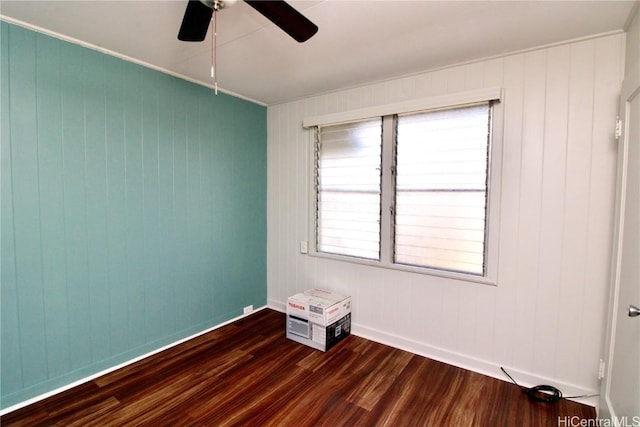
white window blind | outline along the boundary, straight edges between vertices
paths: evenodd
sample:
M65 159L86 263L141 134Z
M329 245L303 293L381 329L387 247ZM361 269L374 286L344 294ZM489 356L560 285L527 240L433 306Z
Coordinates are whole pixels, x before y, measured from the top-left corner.
M491 103L487 102L480 105L399 116L397 120L396 153L394 263L482 275L485 271L486 222L491 124Z
M317 128L315 149L316 223L316 251L321 252L376 260L380 259L380 220L382 119L375 119Z

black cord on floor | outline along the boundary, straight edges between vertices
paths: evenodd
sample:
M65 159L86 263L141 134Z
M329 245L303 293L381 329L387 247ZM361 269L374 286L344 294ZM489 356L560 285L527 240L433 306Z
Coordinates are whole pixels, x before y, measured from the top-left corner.
M529 398L537 402L550 403L562 399L568 399L572 398L574 399L598 396L598 394L573 396L563 396L561 391L556 387L549 385L540 385L529 388L519 385L507 371L503 367L499 367L515 385L521 388L524 393L526 393Z

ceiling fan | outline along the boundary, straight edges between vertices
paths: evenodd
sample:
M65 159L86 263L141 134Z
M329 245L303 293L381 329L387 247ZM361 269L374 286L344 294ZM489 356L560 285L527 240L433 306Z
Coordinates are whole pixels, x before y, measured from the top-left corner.
M318 31L318 27L285 1L244 0L245 2L280 28L298 42L303 42L309 39ZM182 41L204 41L213 14L224 7L224 2L220 0L189 0L177 38Z

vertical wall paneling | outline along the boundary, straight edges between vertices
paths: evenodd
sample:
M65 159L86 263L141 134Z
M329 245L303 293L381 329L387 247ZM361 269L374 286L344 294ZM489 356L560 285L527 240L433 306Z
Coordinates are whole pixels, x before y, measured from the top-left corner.
M107 215L105 113L105 87L104 56L95 52L85 52L86 57L82 74L95 76L92 80L85 82L83 96L85 100L84 114L85 132L84 139L86 182L87 250L90 294L89 300L91 360L101 360L111 355L110 344L109 304L104 302L109 300L107 257Z
M609 127L617 110L616 104L621 82L623 33L547 47L405 77L273 106L268 109L269 183L268 295L271 306L283 309L287 296L314 285L353 295L353 332L501 378L500 365L509 368L524 384L553 383L569 394L591 393L598 389L597 368L602 343L612 221L615 180L615 147ZM467 90L495 86L504 87L503 145L501 154L500 231L497 287L399 271L385 270L299 254L298 241L308 239L308 172L303 147L308 146L310 133L299 125L303 117Z
M110 88L105 95L105 162L106 170L107 246L108 286L109 297L108 301L110 320L110 334L109 338L112 354L119 354L125 352L131 341L129 337L129 307L127 295L127 266L129 261L126 250L127 235L126 220L127 215L126 198L125 140L124 136L125 122L124 112L122 108L124 101L124 69L126 64L114 58L105 57L105 85Z
M144 342L146 333L144 329L147 311L145 285L146 278L144 264L144 196L142 152L144 145L142 130L142 107L143 95L142 88L143 80L142 75L143 69L127 63L124 72L124 85L123 89L124 101L125 183L125 204L127 213L126 222L126 237L125 250L128 255L126 276L127 286L129 339L133 342Z
M523 119L521 129L521 153L519 177L520 184L518 205L520 211L518 228L520 249L517 253L515 268L519 277L519 289L514 300L520 320L518 333L520 337L519 344L514 350L514 363L518 365L532 365L535 346L533 339L536 326L537 288L541 266L539 262L540 244L539 238L540 220L540 209L543 189L540 171L543 166L544 119L546 99L546 63L547 53L544 49L524 54Z
M63 164L61 106L62 99L60 87L61 79L61 66L60 49L52 39L38 36L37 51L38 63L36 81L38 116L37 128L39 147L38 167L40 174L40 211L47 214L40 216L42 228L43 295L45 302L45 322L47 330L47 363L49 375L60 375L69 369L69 325L66 274L64 189L63 180ZM3 143L11 140L3 138Z
M159 77L157 73L146 72L142 84L142 163L144 196L143 201L144 222L143 229L144 252L142 262L145 268L145 291L148 313L145 317L145 325L146 339L152 341L161 337L163 333L162 326L154 320L163 317L162 313L166 308L162 303L162 293L157 285L160 281L159 266L159 250L162 244L159 232L159 194L160 190L159 181L159 125L158 121L159 111L158 93Z
M200 125L202 118L202 103L198 94L192 92L193 100L197 110L187 115L186 165L186 197L187 195L185 230L187 238L191 241L197 251L201 251L201 236L197 229L200 203L200 172L201 166L199 161L201 142L201 130ZM203 320L203 306L201 301L207 301L203 298L199 298L198 290L201 282L201 272L195 257L186 257L188 277L187 283L190 287L188 306L193 309L196 319Z
M2 22L1 29L1 155L2 217L1 408L5 408L116 365L241 315L245 306L261 307L266 304L266 108L222 94L216 96L208 89L90 50Z
M47 364L40 358L47 353L45 334L42 264L42 254L40 248L41 230L39 196L38 146L37 129L31 118L36 116L36 87L32 84L35 79L36 61L35 48L36 42L34 33L22 33L11 39L12 43L9 47L9 67L10 83L9 92L22 95L10 97L11 126L11 174L14 232L18 319L20 329L31 331L19 335L23 383L27 387L47 379ZM22 354L24 348L32 349L28 354ZM19 56L14 53L22 51L27 53Z
M15 230L12 176L12 155L11 144L5 143L11 139L11 101L9 96L0 96L0 135L1 139L0 148L0 181L2 200L0 207L1 222L0 226L2 263L0 270L0 287L1 292L0 305L0 323L4 329L20 330L18 303L17 275L15 244ZM5 337L3 332L3 339L0 348L0 372L4 380L19 387L23 385L22 365L20 359L20 334L11 334ZM10 64L9 57L8 28L0 25L0 90L2 94L10 93L10 81L9 76Z
M157 184L158 188L157 197L157 225L158 231L162 231L163 237L156 235L156 240L158 285L154 291L155 304L153 310L158 313L164 313L155 324L150 326L153 335L168 331L173 332L177 330L175 301L177 288L173 284L175 283L173 254L175 249L172 245L161 244L164 239L175 243L174 210L174 178L173 174L174 166L173 150L174 130L174 114L173 109L166 106L174 106L176 102L171 94L168 76L158 75L156 80L158 85L156 103L157 119ZM160 140L164 141L161 147ZM210 232L208 237L213 238Z
M86 285L89 281L88 254L87 195L85 138L86 132L84 119L85 107L83 76L84 62L83 48L65 43L61 48L62 80L62 100L61 104L63 131L62 139L64 203L65 211L65 246L67 279L68 317L70 332L70 341L75 348L70 353L70 368L74 370L91 363L91 350L90 341L86 339L91 334L90 299L90 290Z
M557 369L574 378L579 376L581 370L587 370L571 361L580 354L580 342L584 318L593 314L585 312L585 298L591 298L598 288L588 287L590 279L586 277L586 255L588 236L589 211L591 192L591 169L593 161L605 161L605 158L592 159L592 147L594 143L607 143L603 141L594 142L592 135L592 129L594 106L594 79L595 41L589 41L571 47L570 55L571 65L569 83L569 117L567 129L567 149L565 189L566 195L564 207L563 234L563 257L559 299L567 309L560 311L557 327L559 335L562 339L557 348ZM610 242L603 242L603 249L609 249ZM596 361L599 355L595 354L590 357ZM615 118L615 111L611 111L611 116ZM584 294L587 290L591 295Z
M215 140L215 133L211 127L207 126L201 126L200 138L201 136L200 166L201 182L200 193L201 202L199 211L202 230L201 237L201 251L204 256L198 258L198 269L200 272L200 292L202 296L202 310L205 315L213 305L212 291L214 287L214 271L212 264L206 260L210 259L214 259L215 255L212 250L213 241L211 237L213 232L213 228L212 203L211 203L213 183L212 178L212 170L207 166L213 162L211 155L211 145L206 142ZM208 122L213 114L209 108L207 108L206 102L203 102L203 109L201 118L202 122ZM204 94L205 98L211 94Z
M310 177L308 168L310 152L311 147L309 143L297 143L295 133L292 137L294 144L296 156L295 165L296 163L296 176L304 176L308 178L295 188L296 193L295 198L295 206L300 205L304 203L308 200L307 195L309 187L309 181ZM308 222L306 218L296 215L295 239L294 244L303 240L307 240L308 230ZM296 268L296 280L301 284L305 271L307 258L303 257L295 256L294 260ZM297 103L295 119L301 121L307 114L308 108L305 103Z
M548 349L556 349L559 344L557 330L558 314L562 307L559 300L560 278L560 263L554 261L562 258L563 252L562 231L563 227L565 191L565 181L564 170L566 163L566 148L569 88L570 46L562 46L547 53L544 129L542 168L542 190L540 204L540 217L538 258L540 265L545 267L539 269L536 298L546 298L548 303L536 305L536 311L534 316L535 328L533 339L535 346L533 350L533 363L536 371L552 378L556 375L552 369L556 353Z

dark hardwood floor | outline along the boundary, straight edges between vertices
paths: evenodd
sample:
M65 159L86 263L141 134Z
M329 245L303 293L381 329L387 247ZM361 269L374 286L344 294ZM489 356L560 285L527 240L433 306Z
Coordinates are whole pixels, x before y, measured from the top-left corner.
M559 420L574 416L584 419L596 417L594 408L565 400L549 403L534 403L515 385L353 336L349 337L325 354L286 339L284 332L284 314L266 309L243 319L55 396L7 414L0 419L1 426L227 426L559 426Z

